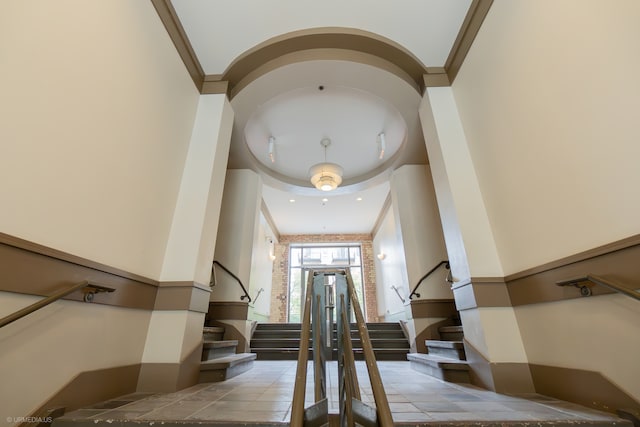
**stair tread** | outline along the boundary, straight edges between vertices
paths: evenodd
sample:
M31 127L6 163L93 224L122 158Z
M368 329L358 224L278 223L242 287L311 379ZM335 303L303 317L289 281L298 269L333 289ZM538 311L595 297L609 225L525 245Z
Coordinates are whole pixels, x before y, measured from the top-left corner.
M469 365L467 361L449 358L436 355L427 354L421 353L410 353L406 355L408 360L427 364L441 368L446 369L465 370L469 370Z
M428 347L438 348L459 349L464 349L463 341L436 340L425 340L425 345Z
M240 363L251 361L256 359L256 354L252 353L239 353L214 359L206 361L202 361L200 365L200 370L208 370L225 369Z
M203 344L203 348L217 348L236 347L238 344L238 340L204 340Z
M442 332L463 332L463 327L460 325L456 325L452 326L443 326L438 328L439 331Z
M207 326L203 327L203 333L224 333L224 327L218 327Z

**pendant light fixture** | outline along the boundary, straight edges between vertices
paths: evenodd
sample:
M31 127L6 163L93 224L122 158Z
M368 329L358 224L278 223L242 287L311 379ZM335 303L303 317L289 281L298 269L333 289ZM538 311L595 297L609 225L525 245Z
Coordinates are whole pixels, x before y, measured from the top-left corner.
M330 191L335 189L342 183L343 168L336 164L327 162L327 149L331 144L331 139L325 138L320 141L321 146L324 148L324 162L312 166L309 171L311 182L317 189L324 191Z

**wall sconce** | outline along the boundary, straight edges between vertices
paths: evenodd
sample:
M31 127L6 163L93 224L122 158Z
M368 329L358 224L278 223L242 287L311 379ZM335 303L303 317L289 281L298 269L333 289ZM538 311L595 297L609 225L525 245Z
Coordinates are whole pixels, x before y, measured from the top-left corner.
M268 253L269 260L273 262L276 258L275 254L274 253L274 242L272 237L268 236L266 238L266 243L268 244L269 248L269 255Z
M384 260L386 258L386 254L382 252L381 252L377 254L377 258L380 260Z

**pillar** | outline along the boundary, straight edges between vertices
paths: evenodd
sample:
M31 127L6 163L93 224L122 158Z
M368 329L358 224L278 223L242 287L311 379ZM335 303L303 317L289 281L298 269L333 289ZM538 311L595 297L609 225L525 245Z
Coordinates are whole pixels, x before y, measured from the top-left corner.
M233 120L233 112L225 94L201 95L186 159L161 273L160 283L148 330L138 383L138 391L175 391L197 383L201 354L202 328L207 310L210 292L209 281L217 230Z
M411 345L413 351L426 352L424 339L437 339L437 327L446 323L455 312L451 290L445 279L447 270L442 266L421 283L418 292L421 297L414 297L409 304L408 297L420 279L437 264L446 259L447 255L433 183L428 165L405 165L394 171L390 181L392 205L396 226L400 232L406 266L408 282L403 290L407 304L406 308Z
M215 249L215 259L237 276L248 291L251 277L253 252L259 231L260 212L262 201L262 181L259 175L248 169L228 170L226 177L217 243ZM241 299L244 293L237 281L221 269L216 266L216 284L212 289L209 313L209 320L225 326L225 339L237 339L239 343L238 348L248 350L248 338L250 334L250 327L248 321L248 299Z
M486 210L463 128L451 87L427 88L419 111L446 243L454 280L453 289L456 306L460 313L465 335L465 348L473 372L472 377L474 382L484 387L500 392L530 392L534 391L525 351L517 322L503 278L504 274L494 239L491 225Z

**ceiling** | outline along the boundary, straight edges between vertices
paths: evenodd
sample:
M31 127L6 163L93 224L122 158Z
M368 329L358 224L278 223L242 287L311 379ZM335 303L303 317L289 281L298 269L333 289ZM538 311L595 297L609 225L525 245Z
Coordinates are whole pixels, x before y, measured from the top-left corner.
M195 63L206 82L229 81L228 91L235 115L228 168L250 168L261 175L264 183L263 200L279 234L324 234L371 233L389 194L389 178L392 171L403 164L427 164L427 156L417 113L421 98L422 74L446 72L478 0L397 0L393 2L364 0L309 2L294 0L157 0L167 2L173 9L173 17L181 26ZM336 191L324 192L316 189L309 183L309 167L326 159L344 168L343 183ZM332 141L326 152L320 143L324 138ZM385 141L384 155L380 156L380 134ZM273 139L273 155L269 155L269 138Z

